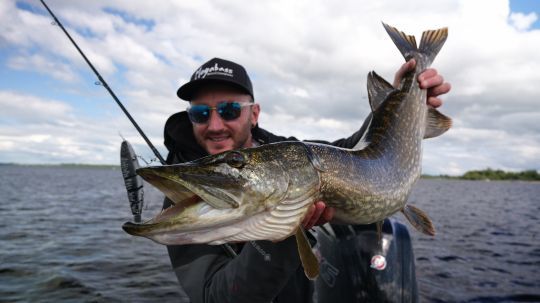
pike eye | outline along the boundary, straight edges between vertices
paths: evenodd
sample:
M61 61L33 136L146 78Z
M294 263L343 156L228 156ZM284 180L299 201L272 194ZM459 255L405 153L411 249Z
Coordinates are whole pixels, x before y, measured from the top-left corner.
M230 166L236 168L241 168L243 167L245 163L245 160L244 155L238 152L230 152L225 158L225 162Z

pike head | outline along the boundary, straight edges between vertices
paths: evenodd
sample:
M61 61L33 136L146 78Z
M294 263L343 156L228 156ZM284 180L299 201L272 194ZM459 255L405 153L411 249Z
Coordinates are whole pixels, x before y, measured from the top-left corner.
M124 230L132 235L143 236L163 244L178 244L201 243L219 244L223 243L256 240L282 240L295 232L308 208L318 196L320 183L318 171L309 147L300 142L281 142L253 148L230 151L205 157L195 161L182 164L142 168L136 171L145 180L162 191L174 204L149 221L142 224L127 223L123 225Z

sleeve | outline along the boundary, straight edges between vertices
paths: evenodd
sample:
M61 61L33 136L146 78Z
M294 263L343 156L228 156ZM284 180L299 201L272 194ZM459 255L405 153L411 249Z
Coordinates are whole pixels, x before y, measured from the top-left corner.
M193 303L212 302L269 302L275 298L298 269L300 262L297 252L294 235L276 244L269 241L258 241L246 243L241 252L236 258L232 259L228 257L222 247L207 245L193 245L169 246L168 249L175 273L183 289Z
M372 118L372 113L370 113L358 131L357 131L350 136L346 138L339 139L335 141L331 142L324 141L318 140L307 140L310 142L314 142L328 144L339 147L346 148L353 148L360 140L364 135L365 132L369 126Z

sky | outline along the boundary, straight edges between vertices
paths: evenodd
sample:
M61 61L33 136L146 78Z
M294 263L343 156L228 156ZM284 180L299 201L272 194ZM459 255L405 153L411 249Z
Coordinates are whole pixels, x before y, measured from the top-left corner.
M186 108L187 104L176 97L176 91L201 64L216 56L240 63L249 71L254 87L256 100L261 106L260 126L274 133L305 139L334 140L348 136L358 129L369 112L366 88L366 74L373 70L391 82L404 60L380 24L383 21L419 38L423 30L449 27L449 38L432 65L452 86L452 91L443 97L444 104L439 110L454 120L454 126L442 136L424 141L423 173L457 175L473 169L495 168L515 171L540 168L540 1L475 0L341 1L308 0L302 1L195 1L94 1L48 0L48 4L160 152L167 155L163 143L163 125L169 116ZM0 158L0 162L57 164L64 163L118 164L121 135L131 142L137 152L149 162L154 157L142 139L103 87L95 84L96 78L74 47L38 1L22 1L0 0Z

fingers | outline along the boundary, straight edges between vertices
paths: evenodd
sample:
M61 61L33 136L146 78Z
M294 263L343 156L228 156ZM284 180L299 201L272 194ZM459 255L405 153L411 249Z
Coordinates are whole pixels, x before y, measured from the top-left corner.
M435 108L440 107L443 103L439 96L445 94L449 92L452 86L448 83L443 83L439 85L431 88L427 90L427 104Z
M432 68L429 68L420 73L417 79L419 83L420 88L427 90L427 104L435 108L440 107L443 103L439 96L447 93L451 90L451 86L449 83L445 82L443 77L439 75L436 69ZM411 59L402 65L395 75L393 86L397 89L401 80L406 73L414 69L416 64L415 60Z
M440 107L443 103L439 96L447 93L451 90L451 86L449 83L445 82L443 76L439 75L436 69L431 68L427 69L418 76L418 80L420 88L427 89L427 104L435 108Z
M428 97L427 104L432 107L435 108L436 108L440 107L443 103L441 99L436 97Z
M432 68L428 68L419 74L418 79L419 82L425 81L426 79L431 78L438 75L438 73L436 69Z
M317 222L321 216L326 207L325 203L320 201L315 203L315 208L314 212L309 221L304 227L307 229L311 229Z
M425 89L429 89L443 84L444 80L442 76L438 74L436 70L434 69L426 69L425 71L421 73L418 77L420 88Z
M312 205L310 205L308 210L302 222L302 226L303 226L307 229L309 228L305 227L308 225L315 211L316 207L314 204Z
M335 212L335 209L331 207L326 207L326 203L319 201L310 206L302 222L302 226L306 229L310 229L316 225L322 225L332 220Z
M449 92L451 88L451 84L444 82L444 78L434 69L427 69L418 76L418 81L421 89L428 89L428 96L438 96Z
M410 59L410 60L403 64L400 68L395 74L393 85L396 88L398 88L400 82L403 77L403 75L409 71L413 70L415 67L416 63L414 59Z
M451 85L450 83L444 82L444 83L428 89L427 93L428 97L435 97L448 93L451 89Z
M331 207L326 207L322 215L319 219L315 225L322 225L331 221L334 215L335 211L335 209Z

